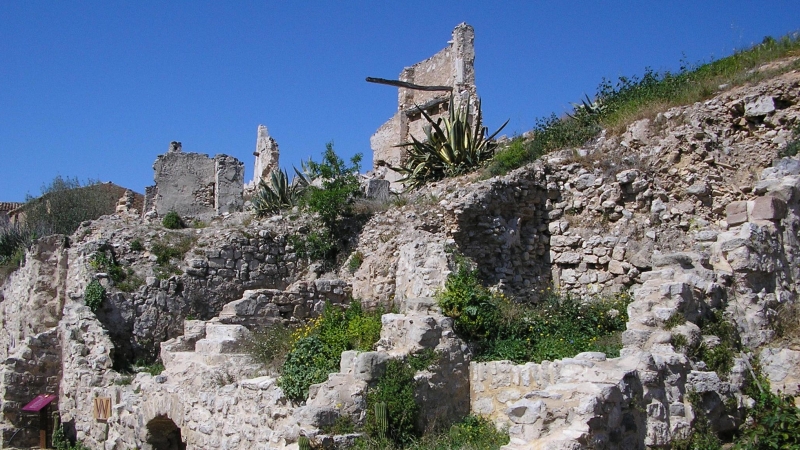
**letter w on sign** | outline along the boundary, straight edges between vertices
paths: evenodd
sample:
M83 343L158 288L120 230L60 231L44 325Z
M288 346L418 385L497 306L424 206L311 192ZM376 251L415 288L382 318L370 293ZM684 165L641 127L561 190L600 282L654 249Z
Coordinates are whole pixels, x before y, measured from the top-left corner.
M107 397L97 397L93 399L93 417L97 420L104 420L108 419L111 415L111 398Z

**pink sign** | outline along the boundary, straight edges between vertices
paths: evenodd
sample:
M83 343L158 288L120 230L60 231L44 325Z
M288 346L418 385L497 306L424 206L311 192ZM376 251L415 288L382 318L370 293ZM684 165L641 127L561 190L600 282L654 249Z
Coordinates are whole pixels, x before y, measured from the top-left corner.
M30 402L22 408L22 411L29 412L38 412L40 411L52 402L58 398L55 394L41 394L36 397Z

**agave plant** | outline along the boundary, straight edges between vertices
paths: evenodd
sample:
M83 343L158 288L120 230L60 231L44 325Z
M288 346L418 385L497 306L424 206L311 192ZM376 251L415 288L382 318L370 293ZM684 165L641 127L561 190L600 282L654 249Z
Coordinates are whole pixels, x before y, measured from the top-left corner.
M261 179L258 188L252 200L253 206L256 216L263 217L277 212L281 209L295 206L299 200L304 190L309 185L309 179L295 169L297 175L291 183L289 181L287 171L276 169L271 172L268 183Z
M388 166L393 170L404 175L401 181L410 189L418 188L426 182L463 174L474 170L493 157L497 143L492 139L506 126L508 120L496 131L487 137L488 129L482 125L482 115L479 100L476 106L477 111L475 117L470 121L471 109L467 100L464 107L456 108L451 95L449 106L449 116L433 120L421 107L416 106L428 123L425 127L425 138L422 142L412 135L412 141L397 146L407 148L407 159L401 167Z
M594 101L593 101L585 94L585 100L581 100L581 104L572 103L574 114L567 114L574 119L580 119L584 118L595 119L607 112L607 106L603 103L601 97Z

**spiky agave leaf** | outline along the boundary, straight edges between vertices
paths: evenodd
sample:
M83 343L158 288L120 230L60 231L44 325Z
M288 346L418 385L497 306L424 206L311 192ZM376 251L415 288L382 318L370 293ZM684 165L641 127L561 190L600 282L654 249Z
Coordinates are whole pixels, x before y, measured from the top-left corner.
M421 141L411 135L411 141L398 145L407 149L407 160L401 167L389 167L405 176L400 180L410 189L416 189L428 181L466 173L475 169L493 156L496 145L493 138L507 125L508 120L496 131L487 137L488 129L483 126L480 100L476 103L477 111L472 123L470 123L472 108L467 98L465 106L460 108L455 107L452 95L449 102L449 115L434 120L428 113L418 106L418 110L428 123L424 128L425 140Z
M308 186L308 179L299 173L290 184L286 170L275 169L270 174L268 184L264 180L260 180L258 188L252 200L254 211L258 217L262 217L279 212L283 208L288 208L296 205L306 186Z

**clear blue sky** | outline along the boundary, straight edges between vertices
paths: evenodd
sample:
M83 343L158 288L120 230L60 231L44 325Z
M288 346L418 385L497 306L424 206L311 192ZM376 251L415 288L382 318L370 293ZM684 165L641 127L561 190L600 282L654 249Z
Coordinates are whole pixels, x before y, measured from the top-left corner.
M475 27L476 77L488 127L494 128L510 117L507 135L529 131L537 117L564 112L585 93L592 94L603 77L641 74L646 66L659 70L679 68L681 58L691 62L707 61L761 41L765 35L779 36L800 28L800 0L661 1L525 1L513 2L435 1L238 1L234 2L178 1L39 1L7 0L0 2L0 201L21 201L58 175L114 182L140 192L153 182L152 162L173 140L182 141L184 151L233 155L246 163L246 180L251 180L257 125L265 123L280 146L282 166L288 167L311 155L317 159L329 140L342 156L362 152L368 169L371 163L369 136L396 111L397 89L364 82L366 76L396 78L402 68L426 58L445 47L453 27L464 20Z

